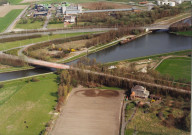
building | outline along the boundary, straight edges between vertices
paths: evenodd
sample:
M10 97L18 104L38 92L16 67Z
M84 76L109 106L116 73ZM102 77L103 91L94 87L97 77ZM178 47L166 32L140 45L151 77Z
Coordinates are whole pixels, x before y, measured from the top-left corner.
M74 16L67 15L65 16L64 17L64 22L75 23L76 21L76 17Z
M182 0L178 0L175 2L176 1L172 1L164 0L162 1L158 0L157 3L157 5L162 6L163 5L167 5L172 6L172 7L176 5L176 2L179 4L183 3L180 1Z
M149 91L145 90L147 89L142 86L138 85L137 85L135 86L131 89L132 94L133 92L134 94L134 96L137 97L144 98L148 98L149 94Z
M33 17L34 15L34 17L41 16L47 16L47 12L45 11L43 12L38 12L34 13Z
M68 15L71 14L77 14L82 13L82 6L78 4L79 5L69 5L71 6L62 5L62 14Z

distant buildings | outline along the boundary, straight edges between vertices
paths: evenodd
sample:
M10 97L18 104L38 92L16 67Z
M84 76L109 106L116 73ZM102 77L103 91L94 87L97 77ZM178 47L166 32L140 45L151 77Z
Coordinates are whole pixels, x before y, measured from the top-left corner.
M180 4L184 1L182 0L171 0L173 1L165 0L158 0L157 3L157 5L162 6L160 5L164 5L175 6L176 4Z
M82 13L82 6L78 4L78 5L71 4L71 5L66 3L65 4L57 5L56 4L56 9L57 13L60 13L64 15L77 14Z

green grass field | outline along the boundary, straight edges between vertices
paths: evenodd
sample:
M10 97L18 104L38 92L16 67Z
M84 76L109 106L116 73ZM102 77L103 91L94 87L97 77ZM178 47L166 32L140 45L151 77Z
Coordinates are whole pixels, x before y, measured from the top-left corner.
M181 58L183 57L179 58L179 57L177 58L170 58L163 61L156 69L158 71L163 74L167 74L175 78L176 80L181 79L186 79L186 81L190 82L191 78L191 59L189 58Z
M15 9L17 10L13 10L9 12L6 16L2 17L0 17L0 32L1 32L5 31L8 27L16 18L22 11L24 9Z
M191 36L192 36L192 31L185 31L183 32L176 32L177 36L178 35Z
M68 37L77 36L85 34L89 34L87 33L70 33L66 34L58 34L50 36L49 35L45 35L39 38L30 39L17 41L4 43L0 43L0 51L9 49L17 47L26 45L39 42L51 40L62 38Z
M17 29L39 29L43 27L44 22L36 21L33 23L28 22L27 24L21 24L17 23L15 27Z
M4 83L4 87L0 89L0 134L3 135L38 135L41 131L45 129L45 126L47 122L51 119L54 106L56 105L57 95L57 90L58 86L56 82L57 75L53 74L48 74L50 75L46 75L39 77L38 77L40 81L36 82L28 82L28 83L23 79L24 80L13 81L6 83Z
M24 0L7 0L9 3L14 4L18 4Z

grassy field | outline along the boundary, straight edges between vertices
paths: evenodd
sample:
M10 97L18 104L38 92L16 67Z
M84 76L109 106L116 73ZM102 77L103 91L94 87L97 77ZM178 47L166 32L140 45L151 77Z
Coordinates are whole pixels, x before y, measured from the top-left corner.
M0 32L2 32L8 28L8 27L15 19L22 11L22 9L15 9L17 10L13 10L9 12L6 16L0 18Z
M37 78L40 80L37 82L26 82L26 80L25 79L16 81L12 81L7 83L4 83L4 87L0 89L0 120L1 118L0 125L0 134L5 135L38 135L41 131L45 129L45 126L47 122L51 119L54 106L56 105L57 95L57 93L56 95L58 84L57 86L56 80L57 76L54 74L48 74L50 75L45 75Z
M70 33L66 34L58 34L50 36L49 35L45 35L39 38L30 39L18 41L4 43L0 43L0 51L9 49L22 46L34 43L45 41L57 39L62 38L68 37L77 36L85 34L89 34L87 33Z
M180 35L187 36L191 36L192 38L192 31L185 31L181 32L175 32L175 34Z
M33 23L28 22L27 24L21 24L17 23L15 27L15 29L39 29L43 27L44 22L36 21Z
M17 4L23 1L24 0L6 0L10 3L13 4Z
M170 58L165 60L155 69L158 71L163 74L167 74L175 78L176 80L181 79L186 79L186 81L190 82L191 78L191 59L189 58Z

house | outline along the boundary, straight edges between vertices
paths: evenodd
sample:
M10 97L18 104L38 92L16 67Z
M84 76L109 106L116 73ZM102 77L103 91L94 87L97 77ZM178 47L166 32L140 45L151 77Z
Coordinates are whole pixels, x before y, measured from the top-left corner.
M137 85L135 86L131 89L132 94L133 92L135 96L135 97L146 98L148 98L149 94L149 91L145 90L147 89L142 86L138 85Z
M64 17L64 22L75 23L76 21L76 17L74 16L67 15L65 16Z

